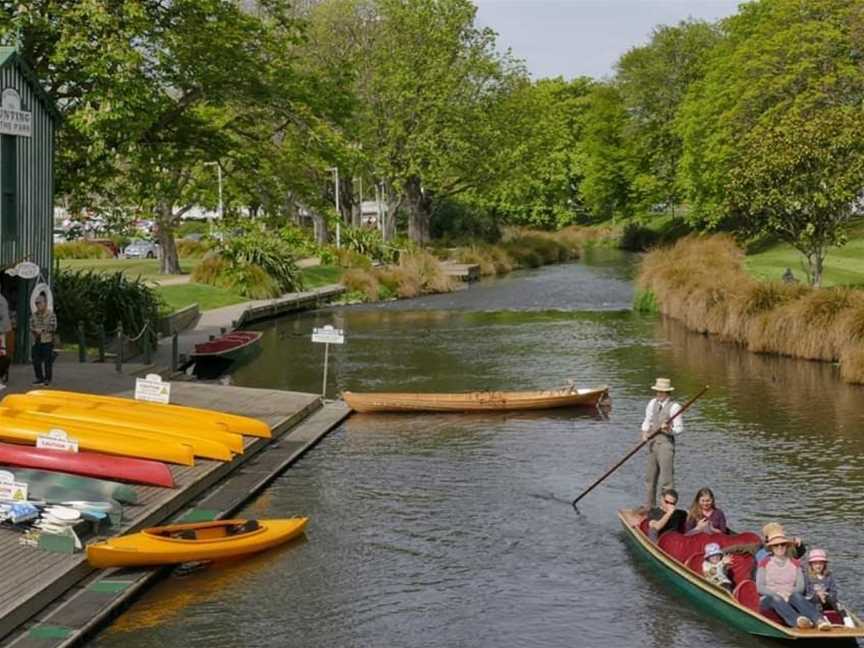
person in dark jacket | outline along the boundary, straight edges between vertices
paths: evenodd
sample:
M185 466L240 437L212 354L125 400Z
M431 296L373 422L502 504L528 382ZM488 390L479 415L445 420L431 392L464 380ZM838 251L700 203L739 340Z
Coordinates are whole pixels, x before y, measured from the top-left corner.
M649 510L647 514L649 528L648 533L649 537L656 542L663 533L667 531L683 532L688 512L677 508L678 492L673 488L665 488L661 491L660 506Z

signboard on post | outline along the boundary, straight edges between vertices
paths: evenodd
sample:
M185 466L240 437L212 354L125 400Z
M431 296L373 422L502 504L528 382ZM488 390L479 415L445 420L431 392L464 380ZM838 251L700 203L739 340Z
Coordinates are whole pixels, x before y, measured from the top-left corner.
M161 403L166 404L170 403L171 382L164 382L159 374L149 374L144 378L136 378L135 399L144 401Z
M28 487L27 483L15 481L13 473L6 471L0 471L0 500L11 501L26 501L28 496Z
M312 343L325 343L324 370L323 384L322 391L322 399L326 397L329 348L329 344L344 344L344 331L341 329L337 329L330 325L327 325L321 328L313 328Z
M69 452L78 452L79 448L77 440L68 437L67 433L61 429L51 429L47 435L41 435L37 436L37 440L36 447Z

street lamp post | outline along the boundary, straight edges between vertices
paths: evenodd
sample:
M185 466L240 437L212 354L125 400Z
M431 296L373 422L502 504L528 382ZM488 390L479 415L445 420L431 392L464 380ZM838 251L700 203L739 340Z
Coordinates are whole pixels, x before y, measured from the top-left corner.
M218 198L219 202L218 207L218 211L220 222L224 219L223 197L222 186L222 180L221 165L217 162L205 162L204 166L214 166L217 168L218 188ZM211 234L212 232L212 219L207 218L210 223Z
M335 172L335 204L337 213L336 232L336 247L341 248L341 243L340 239L341 235L341 219L340 202L339 179L339 172L338 167L332 167L327 170L330 171Z

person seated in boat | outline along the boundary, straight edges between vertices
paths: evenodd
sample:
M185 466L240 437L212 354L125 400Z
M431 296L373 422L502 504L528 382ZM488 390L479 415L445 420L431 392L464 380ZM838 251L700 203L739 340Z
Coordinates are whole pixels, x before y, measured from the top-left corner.
M804 571L805 590L803 595L820 610L835 610L840 611L837 598L837 588L832 575L828 569L827 553L824 549L813 548L807 555L805 559L806 567Z
M714 494L710 488L705 487L698 491L689 510L685 525L685 532L689 535L700 533L707 533L711 534L720 533L728 533L725 515L722 510L716 507Z
M771 555L765 544L770 536L783 532L783 526L777 523L772 522L765 525L762 530L762 546L756 551L755 558L756 565L760 562ZM807 548L801 538L796 536L791 538L792 542L790 549L790 556L799 560L807 553Z
M758 565L756 575L756 584L760 597L760 605L763 609L772 610L778 614L788 626L806 629L816 626L821 630L829 630L832 624L822 615L822 611L804 597L805 586L803 573L798 561L789 555L792 539L786 536L781 526L777 525L765 543L771 553L770 557L763 559Z
M674 531L683 532L687 516L687 512L676 507L679 497L678 492L673 488L666 487L661 491L660 506L651 509L647 512L648 524L648 535L655 543L662 534L668 531Z
M704 558L702 566L702 574L708 581L725 589L731 593L734 588L731 580L728 575L727 571L731 563L732 559L731 555L725 554L718 543L709 543L705 545L704 554Z

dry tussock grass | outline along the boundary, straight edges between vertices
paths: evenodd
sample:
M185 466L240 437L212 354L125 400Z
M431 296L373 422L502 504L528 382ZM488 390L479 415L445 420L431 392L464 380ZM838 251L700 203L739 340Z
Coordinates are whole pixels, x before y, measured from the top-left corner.
M378 301L379 297L379 282L374 272L356 268L347 271L343 274L342 282L349 291L354 291L362 293L370 301Z
M743 253L729 236L691 237L680 240L671 247L654 250L644 258L638 281L641 289L649 289L655 294L662 313L682 321L692 330L719 335L727 340L737 342L756 352L770 352L810 359L840 362L842 378L850 382L864 382L864 291L845 288L812 289L803 285L756 281L743 270Z

